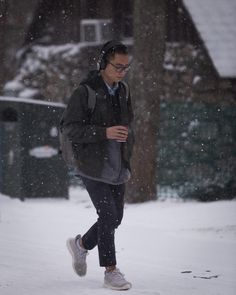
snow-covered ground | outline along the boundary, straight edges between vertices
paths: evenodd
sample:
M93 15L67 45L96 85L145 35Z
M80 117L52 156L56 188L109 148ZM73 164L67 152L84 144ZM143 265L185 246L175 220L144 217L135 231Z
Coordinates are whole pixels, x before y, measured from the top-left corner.
M122 291L132 295L144 294L177 295L236 295L236 200L207 203L166 201L149 202L142 204L126 205L124 220L116 234L117 252L117 257L120 269L133 284L133 288L129 291ZM65 242L67 238L83 232L94 222L96 215L86 192L77 188L70 191L70 200L60 199L28 199L24 202L0 195L0 295L7 295L21 294L26 295L70 295L113 294L118 291L103 289L103 269L99 267L96 248L88 255L88 275L83 278L76 276L71 267L71 258L65 246Z

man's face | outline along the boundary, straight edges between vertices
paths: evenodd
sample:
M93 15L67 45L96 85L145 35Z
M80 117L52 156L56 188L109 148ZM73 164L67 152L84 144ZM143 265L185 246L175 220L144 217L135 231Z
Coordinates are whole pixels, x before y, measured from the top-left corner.
M115 54L114 57L109 60L106 67L102 72L102 74L104 78L106 81L107 82L111 84L116 83L122 80L126 74L129 69L129 58L127 54Z

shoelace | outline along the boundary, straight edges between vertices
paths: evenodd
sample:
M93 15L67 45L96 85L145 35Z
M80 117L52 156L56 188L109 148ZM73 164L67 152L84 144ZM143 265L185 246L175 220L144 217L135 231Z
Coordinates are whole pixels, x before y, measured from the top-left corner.
M88 251L79 251L79 255L80 257L85 259L88 254Z
M89 254L87 250L85 250L80 247L81 248L78 248L77 254L79 255L80 259L81 259L85 260L87 255Z
M117 269L113 271L112 272L111 274L113 275L117 275L117 278L121 280L126 280L124 278L124 274L121 273L119 269Z

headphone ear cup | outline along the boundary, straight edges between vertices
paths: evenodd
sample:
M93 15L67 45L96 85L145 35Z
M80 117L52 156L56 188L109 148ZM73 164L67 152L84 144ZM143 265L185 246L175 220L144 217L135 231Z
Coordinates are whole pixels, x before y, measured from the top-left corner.
M106 61L103 59L105 58L103 58L100 63L100 69L103 70L106 68Z
M99 61L98 59L96 66L97 64L97 71L100 71L101 70L101 66Z
M104 60L104 56L105 52L106 51L102 50L97 62L97 70L99 71L105 69L105 65L106 67Z

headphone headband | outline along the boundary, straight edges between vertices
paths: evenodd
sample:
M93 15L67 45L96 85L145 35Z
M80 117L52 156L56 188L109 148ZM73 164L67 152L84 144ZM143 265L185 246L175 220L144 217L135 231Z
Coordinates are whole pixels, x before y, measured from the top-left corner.
M104 44L101 50L97 63L97 70L99 71L105 69L106 65L106 62L105 57L109 51L113 48L115 49L117 47L122 46L126 46L119 41L113 40Z

